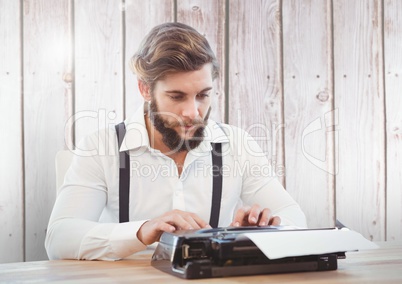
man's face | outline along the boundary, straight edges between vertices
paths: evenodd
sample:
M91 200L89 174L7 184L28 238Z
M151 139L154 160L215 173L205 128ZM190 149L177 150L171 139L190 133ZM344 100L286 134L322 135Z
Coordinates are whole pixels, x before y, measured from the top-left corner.
M157 131L161 133L163 142L171 151L181 151L194 149L202 142L204 135L204 130L208 119L211 106L212 83L211 64L205 64L203 68L197 71L185 72L171 74L162 80L156 82L152 95L150 109L149 111L151 120Z

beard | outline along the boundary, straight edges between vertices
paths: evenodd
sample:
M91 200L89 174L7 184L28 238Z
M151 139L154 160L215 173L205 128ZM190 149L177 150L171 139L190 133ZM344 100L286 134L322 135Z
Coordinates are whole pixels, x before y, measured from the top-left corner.
M186 122L180 119L175 115L170 115L175 118L175 122L171 122L164 118L163 118L158 109L156 100L153 97L149 106L149 114L151 122L154 126L157 131L161 133L163 142L171 151L178 152L189 151L198 147L204 138L204 134L207 123L211 109L211 106L208 110L207 114L204 119L197 119L191 120ZM188 125L193 125L195 128L194 134L191 138L187 139L182 138L178 132L174 128L176 127L185 126Z

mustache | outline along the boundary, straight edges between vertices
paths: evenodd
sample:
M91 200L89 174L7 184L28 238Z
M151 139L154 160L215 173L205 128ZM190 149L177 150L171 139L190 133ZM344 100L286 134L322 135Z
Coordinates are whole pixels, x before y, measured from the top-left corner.
M206 122L204 119L199 118L195 119L186 121L165 121L164 125L167 127L171 128L183 126L186 127L191 126L200 127L204 127L206 126Z
M182 120L180 120L176 118L176 121L164 121L164 126L170 128L178 127L182 126L186 127L189 126L193 126L197 128L204 127L206 127L208 119L210 115L211 111L211 107L209 107L209 108L205 117L206 118L196 118L192 120L186 120L188 121Z

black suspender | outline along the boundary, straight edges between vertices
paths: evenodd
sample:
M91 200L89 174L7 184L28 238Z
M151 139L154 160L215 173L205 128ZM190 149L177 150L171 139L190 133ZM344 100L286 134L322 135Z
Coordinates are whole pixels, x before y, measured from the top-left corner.
M222 174L221 170L222 166L221 143L211 143L212 149L212 153L213 175L213 183L212 202L210 219L209 224L214 228L218 227L219 218L221 202L222 188Z
M211 143L212 149L213 178L213 186L212 199L211 214L209 224L214 228L218 227L220 208L221 204L222 186L223 183L221 170L222 166L221 143ZM130 181L130 158L128 151L119 153L119 219L120 223L129 221L129 203ZM126 131L124 122L123 122L115 126L118 140L119 150L120 148Z
M129 221L129 209L130 175L130 157L128 151L124 151L119 153L119 221L120 223ZM123 122L115 126L118 140L119 150L126 132L125 124Z

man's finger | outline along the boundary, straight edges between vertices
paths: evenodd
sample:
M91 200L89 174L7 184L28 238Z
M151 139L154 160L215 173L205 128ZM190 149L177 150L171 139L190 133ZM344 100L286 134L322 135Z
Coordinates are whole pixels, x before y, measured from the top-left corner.
M242 207L237 210L232 223L231 226L238 227L242 225L245 218L248 214L250 209L249 207Z
M258 224L260 226L267 226L269 224L271 217L271 210L269 208L265 208L261 213L260 218Z
M170 213L165 215L159 220L162 222L167 223L173 226L177 229L181 229L186 230L192 229L191 225L179 214L175 213Z
M279 226L281 224L281 220L279 216L273 216L270 221L269 224L270 225L275 226Z
M261 211L260 206L258 204L254 204L250 210L248 218L248 223L252 225L257 225L258 220L259 222Z
M174 210L163 216L163 221L168 223L178 228L186 230L205 228L208 224L202 219L197 215L193 213L190 213L178 210Z
M199 218L194 214L195 215L189 214L184 216L183 215L183 219L191 226L191 229L198 229L202 228L206 226L205 222Z
M190 214L190 215L192 219L196 222L199 227L199 228L203 228L210 227L210 225L205 221L197 215L193 213Z

